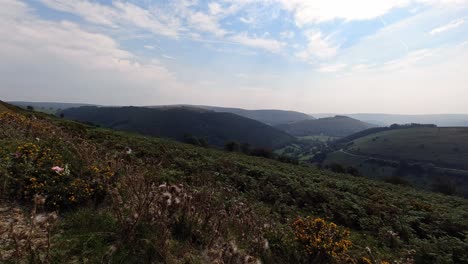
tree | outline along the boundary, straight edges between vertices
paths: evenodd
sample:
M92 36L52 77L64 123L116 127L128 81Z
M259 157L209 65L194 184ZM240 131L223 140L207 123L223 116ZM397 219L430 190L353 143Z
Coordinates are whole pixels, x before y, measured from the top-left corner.
M346 173L347 173L354 176L360 176L360 173L358 169L354 167L350 166L348 168L347 166Z
M412 186L411 185L407 180L402 177L397 175L393 175L393 176L388 177L384 179L385 182L396 185L408 186Z
M29 104L26 108L28 109L26 110L33 111L34 111L34 107L30 105Z
M242 153L247 154L251 153L250 152L250 144L246 143L242 143L244 144L241 144L240 148Z
M190 134L184 134L184 142L188 144L195 145L200 145L199 139L194 136Z
M232 141L226 143L224 149L227 151L234 152L238 152L240 149L240 147L239 143Z
M274 157L273 151L271 149L265 148L255 148L249 153L253 156L263 157L266 158L270 159Z
M436 192L442 193L448 195L454 195L456 192L456 187L454 183L449 179L447 177L443 177L439 176L440 177L435 177L433 180L432 186L432 190Z
M337 173L346 173L346 169L341 165L337 163L332 163L334 164L329 165L329 169L334 172Z

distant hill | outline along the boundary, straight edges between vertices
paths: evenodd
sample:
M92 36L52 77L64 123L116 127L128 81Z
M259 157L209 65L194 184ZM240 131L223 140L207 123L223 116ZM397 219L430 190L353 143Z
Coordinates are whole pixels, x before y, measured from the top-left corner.
M233 114L229 113L219 113L203 109L193 107L173 106L167 107L151 108L143 107L83 107L67 109L62 112L66 118L76 120L90 122L104 127L127 131L137 132L142 134L183 140L189 134L193 136L207 140L208 144L221 147L228 141L235 141L241 143L247 143L252 146L259 147L275 148L294 141L294 137L284 132L257 121Z
M337 116L333 117L311 120L301 121L289 124L280 125L276 126L278 128L292 135L297 136L324 135L334 137L344 137L360 131L362 131L377 126L372 124L366 123L359 120L344 116Z
M186 107L209 110L217 112L231 113L252 119L273 126L281 124L285 124L310 119L314 119L314 117L301 112L281 110L249 110L237 108L230 108L210 106L200 105L165 105L163 106L145 106L151 108L175 108L183 106ZM55 114L59 111L71 108L75 108L83 106L96 106L98 105L75 103L66 103L44 102L33 102L17 101L8 103L24 108L28 106L34 107L36 111L39 111L51 114Z
M301 121L305 120L316 119L311 116L304 113L294 111L278 110L273 109L257 110L249 110L237 108L230 108L210 106L198 105L194 105L193 107L205 109L210 110L217 112L233 113L234 114L252 119L273 126Z
M468 128L443 128L431 126L421 126L398 129L377 129L367 130L348 137L348 141L341 144L342 149L328 154L324 165L340 164L345 167L355 167L359 173L368 177L404 181L416 186L434 191L434 183L443 179L446 187L468 198ZM359 134L364 135L359 138Z
M422 115L405 115L383 114L364 113L362 114L347 114L345 115L366 122L383 126L388 126L394 124L408 124L413 123L430 124L434 124L441 127L445 127L468 126L468 114L444 114ZM336 114L314 114L315 117L328 117L333 116Z
M19 101L15 101L13 102L9 102L7 103L23 108L27 108L25 107L31 106L37 111L38 111L50 114L55 114L59 111L64 110L70 108L74 108L84 106L91 106L90 104L72 103L68 103L46 102L33 102Z
M348 147L349 151L360 154L402 160L409 160L429 162L442 166L468 169L468 128L448 128L426 127L421 128L401 129L386 131L373 134L354 140L352 145Z

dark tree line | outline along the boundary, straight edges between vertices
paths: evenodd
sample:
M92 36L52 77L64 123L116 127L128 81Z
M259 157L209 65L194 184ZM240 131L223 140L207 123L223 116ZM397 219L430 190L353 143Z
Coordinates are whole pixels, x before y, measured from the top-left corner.
M284 155L279 155L273 152L273 150L269 148L259 147L252 147L247 143L241 143L230 141L225 144L224 150L231 152L237 152L252 156L260 157L277 160L281 162L295 164L299 164L299 161L295 158Z

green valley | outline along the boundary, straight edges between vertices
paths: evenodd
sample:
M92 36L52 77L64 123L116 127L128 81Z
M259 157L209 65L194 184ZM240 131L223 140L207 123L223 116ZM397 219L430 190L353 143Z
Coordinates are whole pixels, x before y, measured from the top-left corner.
M31 227L40 234L49 234L51 244L44 244L28 252L28 237L16 238L27 243L15 249L13 240L3 240L0 249L20 258L33 252L35 258L45 258L56 264L67 258L72 262L84 259L89 263L112 262L139 263L149 261L156 263L209 263L217 260L226 263L248 263L240 259L270 263L308 263L318 255L309 255L295 239L306 216L311 216L315 223L335 228L334 223L348 230L351 235L335 241L346 244L345 250L320 256L321 260L328 263L382 263L409 259L415 263L464 263L468 260L466 236L468 229L468 201L460 198L431 193L344 174L337 174L308 167L281 163L276 161L188 145L168 140L102 129L31 112L2 113L0 118L1 146L0 179L2 183L2 205L27 209L33 197L39 197L32 212L37 215L40 210L59 212L58 220L50 214L46 223L53 224L54 229L42 229L38 223ZM21 225L31 226L20 218L11 228Z

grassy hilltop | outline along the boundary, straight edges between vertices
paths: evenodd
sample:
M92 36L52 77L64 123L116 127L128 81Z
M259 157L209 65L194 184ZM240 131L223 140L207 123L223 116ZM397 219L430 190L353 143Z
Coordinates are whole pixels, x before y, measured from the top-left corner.
M302 137L307 136L320 135L324 135L332 137L345 137L350 135L370 128L375 126L375 125L363 122L362 121L344 116L336 116L334 117L324 118L309 120L300 121L292 123L279 125L276 127L292 135Z
M382 132L363 137L355 140L353 145L348 148L349 151L371 156L377 156L391 159L414 160L418 161L431 162L437 165L464 169L468 169L468 128L449 128L427 127L420 127L422 128L401 129Z
M468 197L468 129L463 127L443 128L427 125L425 126L411 126L400 128L379 128L367 130L349 137L335 141L337 151L328 154L324 164L329 167L336 164L357 169L360 174L372 178L380 178L392 183L408 185L443 193Z
M371 180L258 158L188 145L168 140L91 127L31 112L4 113L0 114L0 154L1 208L0 217L14 217L13 224L2 223L0 227L0 258L13 263L19 259L55 263L103 263L254 263L258 261L265 263L387 263L394 261L401 263L468 263L468 201L459 198L424 192ZM31 212L34 222L25 220ZM29 230L35 230L34 237L30 236ZM35 205L30 207L32 199Z

